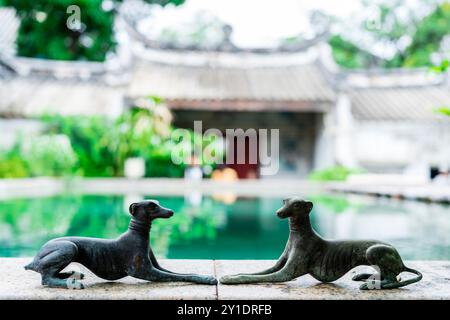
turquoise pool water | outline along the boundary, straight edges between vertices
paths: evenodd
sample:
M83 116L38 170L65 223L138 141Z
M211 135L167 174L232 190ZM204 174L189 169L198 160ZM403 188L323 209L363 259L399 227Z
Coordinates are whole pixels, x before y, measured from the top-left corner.
M288 234L287 221L278 219L274 213L281 205L281 198L264 197L260 198L244 197L215 198L207 196L156 197L162 204L175 210L175 214L171 219L154 221L151 241L157 256L171 258L210 259L276 259L283 250ZM309 195L315 204L311 217L313 226L323 237L345 239L375 238L389 242L396 246L405 259L450 260L450 207L442 205L345 195ZM54 237L70 235L101 237L116 237L127 228L129 217L127 210L129 203L140 199L130 196L63 195L53 197L25 198L0 201L0 257L32 256L44 242Z

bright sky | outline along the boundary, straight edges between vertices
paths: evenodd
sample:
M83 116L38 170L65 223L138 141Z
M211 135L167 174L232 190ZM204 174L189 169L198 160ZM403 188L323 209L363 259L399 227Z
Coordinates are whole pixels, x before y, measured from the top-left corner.
M361 25L368 22L368 27L374 27L373 23L378 16L377 4L390 2L387 0L367 0L364 7L361 0L186 0L184 4L178 7L172 6L163 7L155 6L153 15L142 24L142 31L151 37L158 37L162 30L176 30L177 34L187 34L194 23L198 12L208 13L205 21L211 21L213 16L233 27L232 40L238 47L277 47L282 39L302 34L306 38L314 33L309 21L311 11L317 10L338 19L343 22L334 26L340 28L345 37L367 50L381 57L388 58L395 54L398 45L408 45L411 37L407 35L398 43L391 43L381 42L361 29ZM443 0L403 0L404 5L396 9L397 16L408 20L411 15L424 16L433 8L432 3L445 1ZM214 33L211 33L210 39L214 39Z
M181 7L167 7L163 9L158 9L158 13L153 17L155 24L161 27L174 25L193 17L196 12L203 11L209 12L233 27L233 42L239 46L244 47L270 46L282 38L296 35L307 30L309 22L307 13L314 8L332 15L344 18L360 8L360 0L354 0L233 0L187 0Z

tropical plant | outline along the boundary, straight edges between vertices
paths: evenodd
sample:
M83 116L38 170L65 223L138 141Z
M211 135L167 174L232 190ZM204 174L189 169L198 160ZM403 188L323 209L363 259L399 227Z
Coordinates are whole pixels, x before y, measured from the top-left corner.
M56 116L48 116L44 117L49 133L65 134L71 142L78 159L78 174L91 177L104 177L123 176L125 160L132 157L141 157L145 159L146 165L146 176L150 177L155 176L183 177L184 166L175 166L171 160L170 139L171 126L167 122L164 127L156 118L150 109L134 108L115 119L99 116L74 116L70 117ZM164 135L160 134L163 130Z
M41 118L45 125L44 133L35 137L20 139L12 149L0 155L0 177L62 176L75 175L90 177L119 177L124 175L125 161L129 158L139 157L144 159L146 167L145 177L183 177L187 161L176 163L172 160L172 154L179 142L171 136L175 129L171 126L171 112L154 97L148 97L147 102L152 101L147 106L131 108L115 119L103 116L73 116L47 115ZM199 144L203 147L211 144L214 140L209 137L198 136L189 130L185 130L192 148L192 144ZM215 164L210 164L207 159L200 159L200 165L210 165L212 169ZM221 154L220 145L209 147L217 154ZM187 153L184 160L188 160L191 153Z
M87 117L81 116L71 116L67 117L59 116L46 116L43 119L47 126L47 134L61 134L67 136L70 141L78 161L78 168L74 173L85 176L93 176L106 177L118 175L119 165L114 155L116 149L117 137L116 139L117 132L114 128L113 121L107 118L98 116Z
M32 137L22 142L20 151L21 157L27 164L30 176L64 176L71 175L77 161L77 159L69 139L63 135L40 135L42 136Z
M27 139L21 137L17 143L9 150L0 154L0 178L19 178L39 176L66 176L72 174L77 160L76 156L67 137L63 135L40 135L42 136L31 137Z

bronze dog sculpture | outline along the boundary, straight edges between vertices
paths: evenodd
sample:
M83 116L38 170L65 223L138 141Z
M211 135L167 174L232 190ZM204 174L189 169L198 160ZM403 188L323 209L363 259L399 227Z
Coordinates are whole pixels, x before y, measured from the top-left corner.
M84 288L83 284L72 277L84 278L84 274L72 272L60 272L72 262L77 262L86 267L99 277L108 280L117 280L127 276L145 280L159 282L182 281L213 285L218 282L214 277L191 274L182 274L174 273L160 267L150 247L149 237L152 221L157 218L169 218L173 215L173 211L163 207L155 200L149 200L129 205L129 211L132 217L128 230L116 239L105 239L78 237L64 237L51 240L42 247L31 263L25 266L25 270L33 270L41 274L43 285L56 288Z
M332 282L340 278L356 266L363 265L377 266L379 274L362 273L353 277L353 281L366 281L359 288L363 290L372 289L390 289L402 287L419 281L423 278L419 271L406 267L396 249L390 245L379 241L368 240L356 241L332 241L321 238L311 227L309 215L313 206L312 202L293 197L284 200L284 206L277 211L278 218L289 218L290 232L289 239L282 255L273 267L261 272L252 274L240 274L221 277L220 282L224 284L236 284L270 282L282 282L289 281L306 274L310 274L316 279L322 282ZM418 276L405 281L398 281L397 276L404 271L413 273Z

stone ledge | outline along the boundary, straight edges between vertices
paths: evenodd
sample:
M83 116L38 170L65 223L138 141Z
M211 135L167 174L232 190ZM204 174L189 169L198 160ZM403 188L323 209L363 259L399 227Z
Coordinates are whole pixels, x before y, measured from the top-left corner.
M252 179L233 181L216 181L209 179L195 182L186 180L182 178L145 178L136 180L124 178L88 178L74 177L69 179L46 177L37 177L39 178L0 179L0 199L31 197L57 195L65 191L77 194L111 195L124 194L139 194L146 193L160 196L167 195L184 195L195 190L207 195L225 191L244 196L252 196L269 195L283 197L286 193L299 194L323 192L323 184L295 179L276 179L262 180Z
M357 270L359 272L369 267L362 266L357 267L338 280L332 283L322 283L307 275L290 282L275 284L233 285L218 285L218 299L222 300L233 299L251 299L260 300L264 299L322 300L356 299L360 300L401 299L427 300L436 299L450 299L450 261L416 261L412 262L406 261L405 265L420 270L423 274L423 279L419 282L402 288L390 290L379 290L363 291L359 290L360 283L350 280ZM273 265L274 261L257 261L253 260L249 261L242 260L234 261L223 261L216 261L216 275L220 277L229 274L254 272L263 270ZM401 275L405 279L411 275L406 273Z
M181 300L185 299L202 300L217 299L216 286L197 285L186 283L163 283L149 282L128 277L114 282L108 282L97 277L79 265L69 265L68 270L81 270L87 277L81 281L87 288L83 290L72 290L48 288L41 286L41 279L38 273L24 270L23 266L32 260L29 258L0 258L0 299L39 300L128 300ZM214 262L210 260L162 260L161 265L175 272L192 273L198 273L209 275L214 275Z
M341 299L377 300L382 299L418 299L422 300L439 299L450 300L450 261L421 261L407 262L406 264L421 271L425 277L420 282L400 289L363 291L358 290L359 284L350 280L354 271L367 267L359 267L349 272L346 276L331 284L320 283L308 275L289 282L276 284L226 285L210 286L185 283L153 283L139 280L128 277L115 282L110 282L100 279L84 269L87 278L82 281L88 287L84 290L72 290L45 288L40 283L40 275L34 272L24 270L23 266L32 258L0 258L0 299L41 300L57 299L61 300L70 299L88 300L93 299L123 300L146 299L155 300L208 299L206 300L249 299L259 300L268 299L291 299L295 300L328 299L336 300ZM219 277L228 274L244 272L256 272L273 265L274 261L263 260L162 260L161 265L174 271L186 273L194 272ZM76 270L75 264L67 269ZM410 276L405 273L404 278Z

